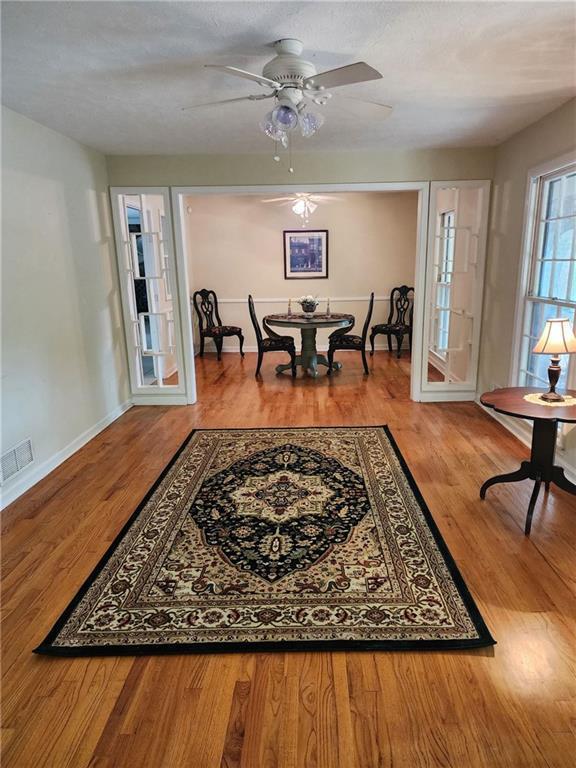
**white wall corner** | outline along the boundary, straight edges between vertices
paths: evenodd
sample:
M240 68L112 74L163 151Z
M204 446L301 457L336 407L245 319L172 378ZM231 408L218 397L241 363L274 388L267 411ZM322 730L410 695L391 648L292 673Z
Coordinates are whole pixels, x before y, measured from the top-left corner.
M77 437L66 446L55 454L38 465L33 463L21 473L5 483L0 490L0 509L4 509L41 480L127 411L133 405L132 401L124 401L95 424Z

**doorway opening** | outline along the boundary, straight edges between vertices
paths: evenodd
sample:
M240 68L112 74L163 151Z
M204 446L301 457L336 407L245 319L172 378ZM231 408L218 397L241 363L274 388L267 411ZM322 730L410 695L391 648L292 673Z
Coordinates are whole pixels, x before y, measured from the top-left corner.
M428 192L428 183L414 183L291 187L181 188L172 190L177 250L188 274L188 295L202 288L215 289L223 324L242 327L246 338L245 351L256 351L256 341L249 317L247 299L252 293L259 318L288 311L289 301L293 312L301 311L296 299L309 294L319 301L318 312L349 313L355 317L354 333L361 334L371 292L376 293L371 326L389 322L392 289L405 285L414 289L417 298L425 258ZM320 265L321 276L311 275L316 268L307 254L293 252L306 268L291 270L287 266L286 241L289 233L302 248L301 239L322 232L327 232L326 265ZM410 396L418 400L420 366L410 362L420 360L422 309L416 300L413 305L412 352L408 333L403 339L400 361L411 377ZM383 350L388 356L388 337L380 334L375 337L373 365L377 365ZM319 330L317 340L318 353L326 351L329 331ZM238 354L238 340L232 337L224 340L224 350ZM199 349L198 322L191 307L190 319L194 327L194 349ZM205 341L206 353L215 353L213 342ZM285 331L295 336L297 349L300 345L299 333L293 329ZM394 335L391 339L395 359L398 352Z

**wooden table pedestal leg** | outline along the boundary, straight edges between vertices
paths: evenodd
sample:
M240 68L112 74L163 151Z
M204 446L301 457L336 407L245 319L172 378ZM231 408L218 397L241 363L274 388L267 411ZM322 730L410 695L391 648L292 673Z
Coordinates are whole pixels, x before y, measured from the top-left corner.
M318 366L321 365L328 368L329 364L325 355L318 353L316 345L317 328L301 328L301 334L302 344L300 353L296 358L296 364L302 367L303 371L313 378L319 377ZM281 364L276 366L277 373L281 373L292 369L290 364ZM342 364L338 362L334 362L333 368L339 370L342 368Z
M533 479L535 483L528 508L525 526L525 536L530 534L533 513L542 483L549 489L550 483L554 483L568 492L576 494L576 486L565 478L563 470L559 467L554 466L557 429L557 422L546 420L538 419L534 421L530 461L522 462L521 467L515 472L499 475L489 479L481 486L480 497L484 500L488 487L500 483L520 481L524 479Z

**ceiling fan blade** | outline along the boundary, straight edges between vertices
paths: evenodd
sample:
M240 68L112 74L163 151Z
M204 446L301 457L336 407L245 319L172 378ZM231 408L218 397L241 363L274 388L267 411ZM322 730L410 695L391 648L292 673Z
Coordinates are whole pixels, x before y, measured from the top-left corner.
M339 96L338 99L343 99L347 101L356 103L375 107L380 117L383 118L389 116L392 112L394 108L390 106L377 101L366 99L362 99L357 97L343 96Z
M238 77L256 82L263 86L267 86L276 90L279 88L280 84L269 78L246 71L236 67L223 65L207 64L203 66L207 68L217 69L224 72Z
M262 200L261 202L266 203L270 203L277 202L286 203L294 201L297 198L278 197L280 198L274 198Z
M310 88L315 89L322 88L328 89L341 86L364 82L382 78L382 74L364 62L358 62L353 64L319 73L304 80L304 88Z
M182 108L182 111L192 110L193 109L213 106L245 101L260 101L265 99L272 98L275 94L261 94L257 95L252 95L241 97L197 104Z

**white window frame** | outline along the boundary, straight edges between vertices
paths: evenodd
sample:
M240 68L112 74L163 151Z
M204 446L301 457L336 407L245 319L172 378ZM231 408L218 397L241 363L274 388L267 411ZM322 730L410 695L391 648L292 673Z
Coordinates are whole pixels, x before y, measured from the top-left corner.
M539 207L539 196L542 179L555 173L559 173L576 163L576 153L572 152L530 169L527 178L522 254L517 291L514 332L513 362L510 373L509 386L518 386L520 381L522 365L521 357L522 353L524 329L526 325L530 303L536 301L549 304L557 303L560 307L563 302L556 302L552 299L539 299L530 295L531 280L534 268L536 248L540 245L534 242L538 234L538 230L536 218ZM567 385L572 389L576 384L576 365L573 360L569 370Z
M540 182L542 178L563 170L576 163L576 152L570 152L534 167L528 171L527 177L521 258L516 297L512 363L509 380L509 386L519 386L522 364L521 357L523 350L523 336L527 321L529 306L535 299L529 295L532 275L534 267L535 239L538 232L536 217L539 207ZM568 388L576 388L576 362L572 361L566 381ZM565 435L573 426L564 423L558 431L558 447L563 448ZM542 303L555 303L551 300L541 299Z

